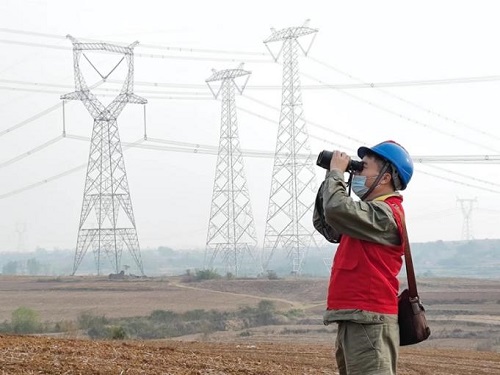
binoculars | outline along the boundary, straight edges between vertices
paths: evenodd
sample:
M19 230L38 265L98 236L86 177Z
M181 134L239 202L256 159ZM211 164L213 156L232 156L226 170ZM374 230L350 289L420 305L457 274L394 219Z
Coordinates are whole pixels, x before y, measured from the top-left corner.
M321 167L328 170L330 169L330 163L333 156L333 152L325 150L322 150L318 156L316 164ZM351 159L349 162L348 166L346 171L352 171L350 172L358 171L362 171L364 167L363 163L359 161L356 161Z

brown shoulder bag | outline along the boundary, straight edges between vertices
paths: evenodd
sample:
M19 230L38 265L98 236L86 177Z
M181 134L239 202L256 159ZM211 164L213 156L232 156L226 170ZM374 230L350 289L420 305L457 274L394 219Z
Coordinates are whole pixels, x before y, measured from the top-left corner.
M431 332L425 316L425 310L418 295L414 270L411 254L407 231L405 223L404 216L400 215L403 228L403 239L405 250L405 260L408 285L408 289L403 290L398 297L398 320L400 336L400 346L412 345L424 341L429 337Z

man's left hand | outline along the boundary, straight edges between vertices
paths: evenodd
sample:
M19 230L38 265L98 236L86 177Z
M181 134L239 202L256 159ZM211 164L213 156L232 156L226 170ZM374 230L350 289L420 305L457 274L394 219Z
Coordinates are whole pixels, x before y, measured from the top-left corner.
M346 153L339 151L333 151L333 155L330 164L330 170L336 169L341 171L344 172L347 170L349 164L350 158Z

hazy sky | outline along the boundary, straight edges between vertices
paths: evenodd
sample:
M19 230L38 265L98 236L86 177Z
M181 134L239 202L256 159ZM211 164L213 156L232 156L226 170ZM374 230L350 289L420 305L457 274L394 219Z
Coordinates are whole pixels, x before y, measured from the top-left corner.
M19 161L11 160L59 136L62 131L62 108L40 115L60 102L60 95L74 90L71 43L64 35L121 43L142 42L135 48L135 93L149 99L147 110L148 137L217 146L220 126L220 101L212 100L204 83L213 69L235 68L241 61L252 72L246 92L237 99L241 147L274 152L281 97L281 64L273 62L262 42L276 29L301 25L310 18L310 27L320 29L308 56L300 58L302 85L373 83L436 80L444 80L447 84L340 89L303 89L304 114L308 122L312 153L341 147L353 155L359 145L371 145L390 138L403 144L412 155L500 155L499 101L500 87L500 53L497 48L500 30L498 1L259 1L139 1L1 0L0 5L0 118L0 250L27 250L37 248L75 248L86 168L26 190L19 190L58 175L88 162L89 141L63 139ZM125 160L141 248L161 246L205 248L216 156L132 148L125 150ZM498 238L500 210L500 168L498 164L416 164L414 177L404 195L410 235L412 241L461 240L463 216L457 199L476 199L470 223L475 238ZM263 240L273 158L245 158L245 166L259 243ZM143 107L129 104L118 119L122 142L134 142L143 136ZM79 101L66 105L66 126L68 134L90 137L93 120ZM450 79L490 76L490 80L449 84ZM95 64L106 70L112 62L108 56L96 56ZM178 87L153 87L153 83L182 84ZM180 47L182 51L162 49L157 46ZM89 70L88 84L98 81ZM117 84L109 83L100 88L117 89ZM22 126L23 121L38 115L37 119ZM318 168L318 184L325 173ZM264 91L251 86L272 86ZM166 99L170 96L201 99ZM146 145L165 146L147 141Z

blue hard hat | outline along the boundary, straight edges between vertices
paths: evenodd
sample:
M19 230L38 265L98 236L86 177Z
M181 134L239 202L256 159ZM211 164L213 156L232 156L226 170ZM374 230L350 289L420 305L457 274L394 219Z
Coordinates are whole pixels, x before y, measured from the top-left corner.
M360 147L357 152L359 157L363 158L366 154L371 153L375 154L391 163L396 170L402 186L400 190L404 190L412 177L414 168L413 166L413 162L409 154L403 146L391 140L388 140L380 143L370 148L366 147Z

